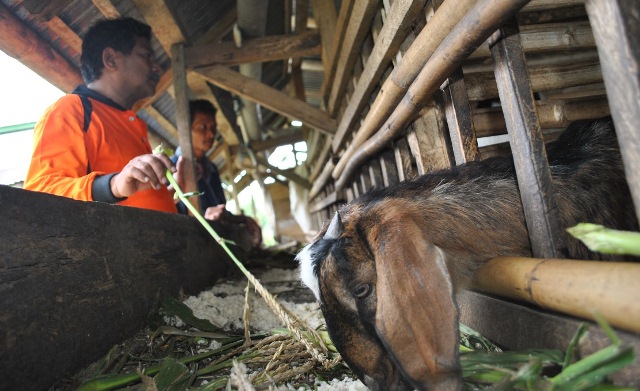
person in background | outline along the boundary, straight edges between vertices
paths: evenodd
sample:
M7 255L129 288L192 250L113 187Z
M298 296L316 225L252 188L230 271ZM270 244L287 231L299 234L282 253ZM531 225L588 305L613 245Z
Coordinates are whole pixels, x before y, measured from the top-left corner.
M238 225L246 230L253 247L259 247L262 242L261 230L257 223L250 217L242 215L235 215L226 210L225 206L227 202L218 170L214 163L207 158L206 154L214 145L217 133L216 110L212 103L206 100L191 100L189 104L191 123L191 133L196 169L196 179L199 193L199 206L202 214L207 220L220 222L224 224ZM175 155L171 159L173 163L177 165L179 176L184 169L183 159L179 159L182 150L178 148ZM178 202L177 207L180 213L187 214L187 208L182 202Z
M82 42L81 69L85 83L49 107L35 127L33 155L24 185L25 189L44 192L86 201L99 201L166 212L177 212L172 195L166 186L165 169L176 172L175 166L167 156L153 153L149 144L146 125L131 109L138 100L154 95L161 71L150 44L151 30L149 26L129 17L100 21L88 30Z

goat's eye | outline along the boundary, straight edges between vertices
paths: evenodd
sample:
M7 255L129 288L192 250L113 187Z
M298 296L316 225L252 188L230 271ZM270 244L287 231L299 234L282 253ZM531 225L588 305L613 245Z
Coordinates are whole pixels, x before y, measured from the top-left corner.
M368 295L371 291L371 285L367 284L361 284L357 286L352 290L352 294L357 298L362 298Z

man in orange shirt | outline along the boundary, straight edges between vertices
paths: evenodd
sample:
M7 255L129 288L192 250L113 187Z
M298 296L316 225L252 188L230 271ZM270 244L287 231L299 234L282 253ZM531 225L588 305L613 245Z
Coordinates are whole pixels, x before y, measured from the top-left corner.
M162 154L153 154L147 138L147 126L131 109L136 102L154 94L161 70L156 61L150 44L151 30L149 26L131 18L98 21L86 34L82 44L81 69L86 86L79 86L74 92L63 97L47 109L34 129L34 149L24 188L87 201L100 201L173 213L177 212L173 198L166 185L165 170L177 171L169 157Z

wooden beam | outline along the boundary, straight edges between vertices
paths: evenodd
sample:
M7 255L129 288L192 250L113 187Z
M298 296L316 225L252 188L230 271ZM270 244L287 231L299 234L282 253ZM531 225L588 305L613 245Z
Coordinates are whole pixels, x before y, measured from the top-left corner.
M250 63L266 62L287 59L293 57L312 56L321 54L320 37L317 31L310 30L300 35L279 35L248 39L243 40L242 47L238 48L233 42L224 42L193 46L185 48L185 62L191 69L215 64L234 65Z
M95 7L108 19L113 19L118 18L121 16L119 12L112 3L111 0L92 0Z
M26 66L64 92L71 92L77 85L84 83L79 70L69 62L47 42L42 39L39 35L12 13L4 4L0 4L0 37L0 49Z
M183 172L184 192L193 192L198 191L195 173L196 172L194 151L192 145L190 119L187 85L186 72L183 54L183 43L177 43L172 46L171 54L174 84L176 99L176 106L177 110L176 115L180 145L182 149L182 157L186 162L185 166L187 169ZM188 201L199 211L199 196L191 196Z
M214 84L233 93L251 100L263 106L284 116L298 119L307 125L325 133L332 135L335 133L336 125L336 121L324 112L306 103L291 97L284 93L248 77L244 76L221 65L215 65L210 67L202 68L198 70L203 76L207 78Z
M634 0L618 0L614 1L586 0L586 8L593 25L594 33L602 66L604 80L624 164L626 177L633 199L636 215L640 220L640 131L640 73L640 30L638 19L640 12L640 3Z
M268 161L263 157L256 155L256 159L259 164L269 169L273 172L277 174L281 175L294 182L302 186L306 189L311 189L311 183L307 180L292 171L282 170L268 163Z
M327 208L330 206L340 202L343 202L345 198L343 192L344 191L337 191L330 194L326 197L322 199L311 205L309 210L311 214L312 213L318 212Z
M338 58L343 42L343 40L355 1L343 1L341 5L336 24L336 28L334 33L330 52L325 65L326 68L325 75L321 89L323 97L323 103L326 107L328 96L331 90L331 86L333 82L337 66Z
M359 54L361 45L369 30L373 16L379 6L380 0L356 0L351 14L342 46L338 58L335 77L333 83L329 96L328 105L328 112L333 117L336 115L339 104L344 96L344 92L351 74L352 69Z
M517 23L514 19L499 29L490 39L495 67L495 74L511 144L517 180L534 257L539 258L563 258L563 235L541 128L536 114L531 85L527 76L527 68L521 44Z
M337 17L334 2L322 0L311 0L314 15L317 22L318 29L320 33L322 46L322 62L325 68L329 68L329 58L333 48L333 36L336 30Z
M176 43L184 42L185 38L182 34L169 9L164 1L148 0L132 0L132 2L142 14L147 24L151 26L154 34L166 53L170 55L172 45Z
M176 297L183 288L187 294L198 294L231 269L231 260L222 248L195 219L180 215L96 202L79 201L44 193L0 186L0 238L0 247L2 314L0 318L0 333L3 337L0 358L2 386L3 390L47 390L104 356L113 346L134 335L145 327L148 314L157 304L158 292Z
M82 50L82 40L75 31L74 31L63 21L58 17L54 16L46 23L48 28L56 34L59 38L59 39L65 43L78 54L81 54Z
M287 135L264 140L251 141L250 147L254 152L258 152L279 147L279 146L293 144L299 142L304 141L303 131L300 130L288 135Z

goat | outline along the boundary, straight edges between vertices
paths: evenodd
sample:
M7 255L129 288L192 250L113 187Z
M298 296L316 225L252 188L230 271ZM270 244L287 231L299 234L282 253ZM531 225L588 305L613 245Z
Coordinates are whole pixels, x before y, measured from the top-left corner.
M338 210L333 218L297 256L303 281L314 293L320 304L330 336L346 362L365 385L374 390L452 390L461 388L462 380L458 352L458 312L454 296L456 289L468 286L475 272L483 263L497 256L532 256L531 249L512 158L508 156L488 159L425 175L416 179L380 189L373 189ZM638 228L611 119L574 122L553 142L546 147L561 223L566 228L581 222L591 222L619 229L634 230ZM591 252L581 243L565 233L564 239L568 258L614 260L615 256Z

